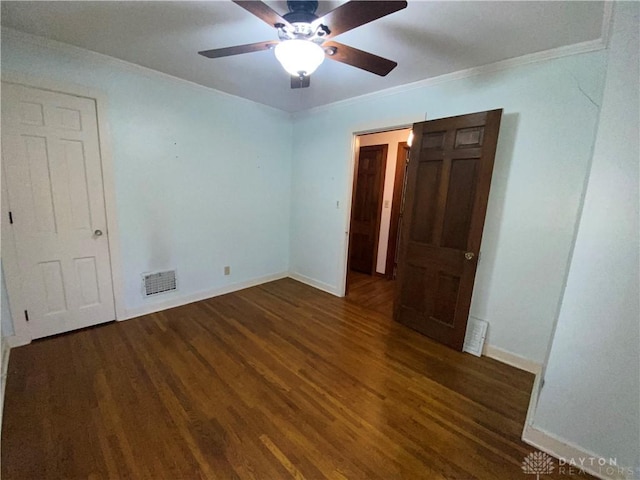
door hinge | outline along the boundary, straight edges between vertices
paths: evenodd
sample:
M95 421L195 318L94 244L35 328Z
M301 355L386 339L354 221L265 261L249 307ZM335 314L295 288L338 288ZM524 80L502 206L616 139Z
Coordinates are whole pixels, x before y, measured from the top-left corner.
M12 212L10 211L8 212L9 218L10 225L11 224L13 224L13 219Z
M26 321L29 322L29 317L28 312L26 309L24 312Z

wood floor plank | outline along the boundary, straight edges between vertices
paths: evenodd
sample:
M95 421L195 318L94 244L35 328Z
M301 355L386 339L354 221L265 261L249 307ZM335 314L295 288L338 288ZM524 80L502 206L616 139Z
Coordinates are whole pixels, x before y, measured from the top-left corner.
M449 349L391 320L389 303L390 282L381 278L362 278L347 298L337 298L290 279L286 279L120 323L114 323L42 340L11 351L2 428L1 474L3 479L281 479L527 479L520 462L533 449L519 441L534 376L487 358L478 358Z

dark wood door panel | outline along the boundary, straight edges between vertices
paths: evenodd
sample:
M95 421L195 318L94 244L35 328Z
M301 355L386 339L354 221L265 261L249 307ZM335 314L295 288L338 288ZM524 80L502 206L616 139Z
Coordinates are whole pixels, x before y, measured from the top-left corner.
M351 268L356 271L369 271L371 267L371 258L373 254L373 247L369 240L369 234L360 234L354 233L352 236Z
M475 188L477 180L477 166L479 159L452 159L446 203L444 214L442 235L440 246L454 248L461 250L467 249L468 238L475 195Z
M375 271L382 206L384 182L387 153L387 145L374 145L360 148L356 167L350 231L349 260L349 269L372 275Z
M406 171L409 148L407 142L400 142L398 145L396 167L394 182L392 203L388 241L387 256L385 274L387 278L392 279L396 276L397 253L400 227L402 214L402 201L404 189L405 171Z
M484 112L414 124L414 144L411 150L407 176L406 199L398 268L398 281L394 313L395 319L453 348L461 349L464 340L487 204L502 110Z
M435 268L426 268L414 265L407 265L406 275L408 283L403 291L401 310L403 322L412 328L432 337L437 338L444 343L452 340L455 336L455 331L459 325L460 317L456 315L462 279L460 275L452 274L445 269Z
M417 177L415 181L422 187L416 191L414 203L414 210L420 212L420 215L416 216L412 224L411 236L411 240L426 243L433 243L434 226L436 218L436 211L438 191L442 173L442 161L429 161L427 162L420 162L416 172Z
M411 259L407 263L425 268L430 265L438 265L444 268L461 271L468 265L464 258L460 256L459 250L438 247L433 245L429 245L412 242L408 245L407 256Z

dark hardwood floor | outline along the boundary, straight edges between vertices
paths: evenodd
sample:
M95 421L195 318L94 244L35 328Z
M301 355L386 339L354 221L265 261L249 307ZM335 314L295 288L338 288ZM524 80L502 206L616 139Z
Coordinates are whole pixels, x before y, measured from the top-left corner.
M354 271L350 271L348 277L347 300L385 315L391 318L393 314L393 300L395 289L395 280L389 280L383 277L377 276L373 276Z
M11 351L2 430L1 474L3 479L279 479L283 478L309 479L529 479L521 470L521 461L533 449L519 440L534 376L498 362L453 351L393 321L388 316L293 281L286 279L124 322L114 323L38 341Z

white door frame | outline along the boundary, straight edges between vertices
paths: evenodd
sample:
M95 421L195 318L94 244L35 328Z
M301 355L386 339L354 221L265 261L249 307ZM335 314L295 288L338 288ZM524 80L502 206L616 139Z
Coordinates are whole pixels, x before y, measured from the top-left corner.
M96 107L100 154L107 224L109 253L116 320L126 319L123 297L123 283L118 225L116 211L115 183L110 136L107 117L107 98L104 92L71 83L55 81L23 75L3 72L0 79L4 83L15 84L68 95L87 98L95 101ZM14 336L6 339L11 347L29 344L32 339L24 314L26 304L21 287L21 275L18 263L16 243L12 228L9 223L7 186L4 177L4 163L2 169L2 196L1 200L2 262L14 329Z
M352 135L351 154L348 166L347 187L345 197L345 214L344 218L345 226L344 230L345 234L343 247L339 265L339 271L340 277L337 289L337 296L344 297L346 293L347 281L346 281L348 266L349 244L351 213L355 179L356 175L355 168L356 163L359 153L359 136L370 134L383 133L398 130L409 129L413 127L413 123L404 124L375 128L353 132ZM422 120L416 120L417 123Z

